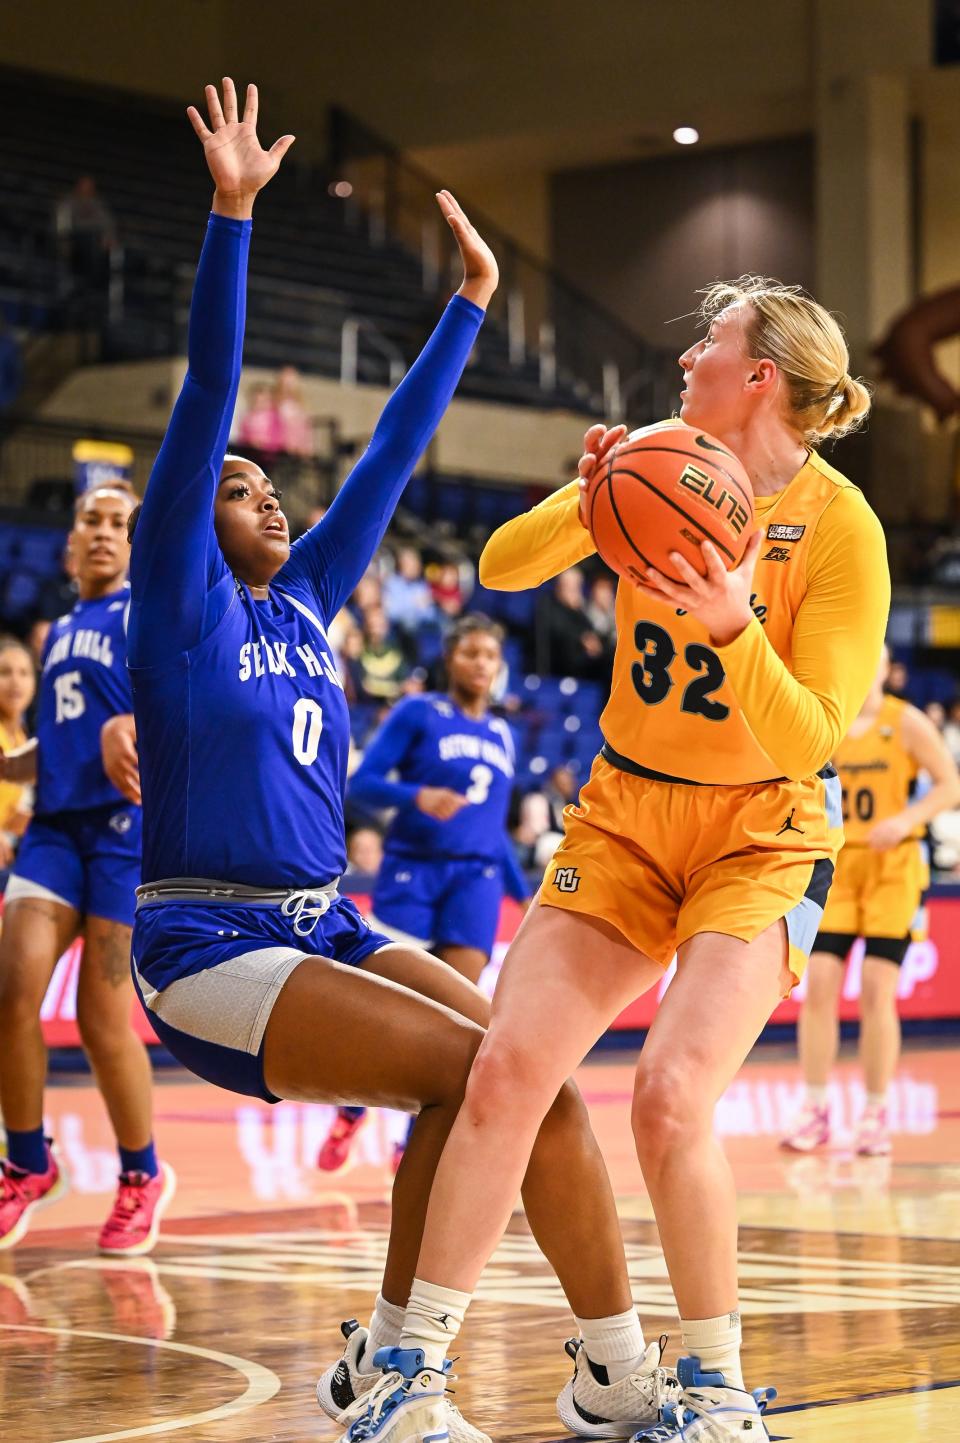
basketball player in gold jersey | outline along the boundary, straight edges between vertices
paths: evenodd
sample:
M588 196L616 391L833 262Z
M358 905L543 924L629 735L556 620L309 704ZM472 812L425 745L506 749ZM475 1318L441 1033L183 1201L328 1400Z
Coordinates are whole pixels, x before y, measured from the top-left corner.
M703 338L682 355L681 420L716 437L739 457L752 480L758 524L739 566L728 572L709 543L702 545L703 575L672 554L682 585L649 570L646 586L618 585L616 658L611 696L600 722L606 742L576 805L565 809L565 835L506 959L493 1003L493 1015L437 1172L399 1350L381 1360L389 1370L344 1438L395 1442L441 1436L433 1409L445 1362L483 1268L507 1225L540 1121L560 1086L626 1004L659 983L675 952L679 966L651 1027L636 1072L633 1131L681 1320L681 1399L656 1438L764 1440L763 1401L745 1389L740 1362L736 1197L732 1172L712 1129L713 1111L777 1004L799 979L818 928L842 834L839 781L829 761L869 692L881 651L890 595L883 531L861 492L815 453L818 441L850 431L869 410L869 394L849 373L847 345L833 316L800 291L755 277L706 291ZM580 515L581 488L576 481L494 533L479 563L483 585L512 591L537 585L594 552ZM634 1311L614 1319L581 1319L576 1367L597 1382L592 1437L621 1437L605 1425L604 1395L641 1366L644 1340ZM624 432L592 427L578 471L583 482Z
M856 937L865 938L860 998L860 1051L867 1103L854 1138L857 1153L882 1156L892 1151L885 1103L900 1053L900 1028L897 1005L899 970L912 938L917 934L922 895L929 878L922 838L928 824L941 812L960 805L960 773L938 730L923 712L883 690L890 663L885 653L870 693L834 757L843 790L844 844L807 973L807 994L798 1024L800 1058L806 1084L805 1103L783 1146L798 1151L810 1151L829 1142L831 1132L827 1092L828 1075L837 1055L839 1039L837 1012L847 956ZM927 772L933 785L921 798L910 800L919 770Z

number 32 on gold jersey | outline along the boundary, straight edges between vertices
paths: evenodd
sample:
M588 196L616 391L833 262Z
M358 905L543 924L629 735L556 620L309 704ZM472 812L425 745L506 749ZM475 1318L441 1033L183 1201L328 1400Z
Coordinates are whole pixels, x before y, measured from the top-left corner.
M633 685L640 699L647 705L657 705L663 702L676 682L671 672L677 657L677 650L668 632L653 622L642 620L635 625L634 638L638 656L631 669ZM702 716L711 721L723 721L731 713L728 706L710 698L724 683L725 673L719 657L707 647L699 643L690 643L684 648L683 659L687 669L695 674L685 685L680 704L682 712Z

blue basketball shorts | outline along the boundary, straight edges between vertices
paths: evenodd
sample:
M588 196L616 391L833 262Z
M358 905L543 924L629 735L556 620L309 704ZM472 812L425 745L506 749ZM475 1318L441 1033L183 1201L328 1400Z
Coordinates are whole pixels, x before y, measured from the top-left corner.
M267 1088L263 1072L264 1038L271 1011L288 977L306 956L321 956L349 965L359 965L372 953L392 944L392 939L370 927L351 900L339 895L309 934L296 933L293 918L283 915L279 906L248 906L210 902L164 902L137 906L132 945L134 983L148 1017L161 1042L176 1059L196 1075L227 1090L273 1102L280 1100Z
M5 895L7 905L19 898L38 897L68 905L83 915L100 917L129 926L133 925L136 887L140 883L142 818L140 806L122 802L115 805L33 817L19 849Z
M460 946L474 948L490 956L496 935L503 894L502 867L483 859L423 860L386 852L372 899L373 923L428 947Z

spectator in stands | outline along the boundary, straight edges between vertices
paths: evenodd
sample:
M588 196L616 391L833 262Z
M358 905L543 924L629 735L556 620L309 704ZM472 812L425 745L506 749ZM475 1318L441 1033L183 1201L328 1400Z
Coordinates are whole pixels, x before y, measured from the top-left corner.
M590 586L588 598L585 607L586 614L594 630L606 648L612 652L616 641L616 619L615 615L616 597L615 585L611 577L605 574L596 576Z
M464 599L459 570L455 563L447 561L440 564L434 568L429 583L433 598L439 611L452 623L463 613Z
M32 657L25 644L11 637L0 637L0 749L5 753L26 743L28 735L25 725L26 714L34 699L36 688L36 675ZM0 780L0 879L5 883L6 873L13 861L17 846L29 820L32 789L26 786Z
M314 451L311 423L304 403L301 377L296 368L288 365L281 369L276 379L272 392L274 408L278 419L281 444L279 449L287 455L305 458L312 456Z
M521 799L518 823L511 834L517 859L523 870L543 870L562 838L562 831L555 830L551 823L550 812L546 797L541 792L531 792Z
M247 451L254 451L259 461L268 469L283 449L283 429L273 390L268 384L259 383L251 387L247 409L240 424L238 443Z
M355 624L351 627L344 629L339 645L338 671L344 686L344 691L347 701L351 706L364 699L361 659L364 646L364 636L361 627Z
M410 670L402 647L391 632L387 616L382 606L370 606L364 615L363 628L363 640L358 659L359 685L359 700L392 703L401 695Z
M368 610L374 607L381 607L383 599L381 581L372 566L359 581L351 599L351 608L361 624Z
M375 877L379 871L383 855L383 845L382 834L377 828L361 824L347 834L347 873L356 872Z
M110 254L117 244L116 226L112 212L98 193L96 183L91 175L80 176L70 191L59 200L55 212L55 228L61 254L81 292L83 319L96 320L105 303L110 264Z
M884 688L886 692L902 699L908 699L909 683L909 674L906 664L901 661L893 660L890 664L888 676Z
M955 697L949 704L945 723L943 729L944 740L955 761L960 765L960 697Z
M382 589L384 609L390 622L408 638L414 639L418 631L435 617L436 609L431 588L424 578L422 562L419 552L413 546L403 546L398 550L395 571L386 578Z
M563 833L563 811L565 806L577 800L579 789L576 775L568 764L560 764L552 770L543 794L547 802L551 828L558 833Z
M342 681L346 680L346 666L345 655L349 648L348 638L356 637L360 640L360 631L354 618L348 608L344 606L327 628L327 634L332 650L334 662ZM357 650L354 655L360 655ZM356 698L350 698L348 692L348 700Z
M946 721L946 712L942 703L936 700L932 700L927 702L923 709L925 713L939 731L943 733Z
M556 578L553 590L538 597L537 616L539 661L542 669L549 675L601 680L609 673L610 657L602 639L593 627L585 609L583 573L574 567L560 573Z

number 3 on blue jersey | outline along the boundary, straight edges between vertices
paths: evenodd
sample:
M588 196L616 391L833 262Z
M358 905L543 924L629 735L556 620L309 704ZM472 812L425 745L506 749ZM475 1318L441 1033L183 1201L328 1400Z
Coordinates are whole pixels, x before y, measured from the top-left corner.
M322 707L313 699L300 697L295 704L293 714L293 727L292 740L295 759L302 765L307 766L315 762L318 756L320 739L323 727Z
M488 765L478 764L471 769L470 776L471 785L465 794L468 802L477 805L482 804L487 799L494 776L494 772Z

